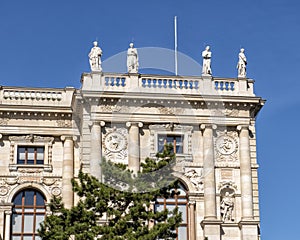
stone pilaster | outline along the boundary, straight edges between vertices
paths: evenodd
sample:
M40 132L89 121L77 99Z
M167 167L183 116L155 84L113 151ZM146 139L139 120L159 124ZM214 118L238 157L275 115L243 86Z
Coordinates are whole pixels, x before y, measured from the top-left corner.
M216 125L207 125L201 124L200 128L203 130L203 165L204 187L204 219L201 223L204 233L204 237L208 237L209 240L220 240L221 228L221 221L217 219L216 198L216 188L215 173L214 152L214 148L213 133L216 128Z
M1 208L3 210L4 214L4 219L5 217L4 223L3 236L3 240L10 240L11 222L12 209L13 205L12 203L7 203L9 204L2 205Z
M91 139L90 166L90 174L95 177L101 181L102 181L102 171L101 167L102 157L102 150L101 131L101 127L105 126L105 122L101 121L94 121L91 126Z
M74 142L78 139L74 136L61 136L61 140L63 141L63 170L62 177L63 175L62 182L62 193L63 201L65 205L66 208L70 208L73 206L74 202L74 194L71 182L71 180L74 176Z
M239 145L240 163L241 186L241 191L242 211L242 220L253 220L253 198L252 179L251 166L250 149L249 130L249 126L238 126L237 129L239 132L239 139L240 147Z
M139 122L127 122L126 125L129 129L128 149L128 168L134 172L136 174L140 169L140 144L139 127L140 129L143 125L143 123Z
M192 240L196 240L196 233L195 216L195 209L196 201L190 200L188 204L189 204L189 239Z
M204 220L213 220L217 219L216 202L216 193L215 172L214 155L214 151L213 132L216 127L215 125L206 125L202 124L200 127L203 131L203 151L204 155L203 164L204 188L204 208L205 206L204 213L205 211Z

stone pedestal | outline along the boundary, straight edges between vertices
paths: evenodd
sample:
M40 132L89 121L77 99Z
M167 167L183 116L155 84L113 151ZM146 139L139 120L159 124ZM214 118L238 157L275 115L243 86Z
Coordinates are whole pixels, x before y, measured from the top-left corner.
M221 225L222 221L218 220L203 220L201 223L202 229L203 227L204 235L204 239L206 238L209 240L220 240L221 238Z
M259 231L258 227L259 223L258 221L241 221L239 224L239 226L241 230L241 239L244 240L259 240Z
M73 188L71 182L71 180L74 176L74 141L76 141L76 137L72 136L61 136L61 140L63 141L63 170L62 177L63 175L62 182L62 193L63 201L65 205L65 207L70 209L73 206L74 202L74 197Z
M91 125L91 139L90 166L90 174L95 177L101 181L102 181L102 171L101 167L102 157L102 148L101 133L101 129L105 124L105 122L101 121L94 121Z
M140 142L139 133L139 128L143 126L144 125L140 122L127 122L126 125L129 129L128 148L128 168L134 172L136 175L140 168L140 145L139 140Z

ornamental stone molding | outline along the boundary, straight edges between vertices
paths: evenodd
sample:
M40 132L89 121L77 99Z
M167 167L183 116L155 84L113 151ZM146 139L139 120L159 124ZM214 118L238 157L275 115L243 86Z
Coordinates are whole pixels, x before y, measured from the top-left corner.
M128 107L126 106L122 106L115 104L110 105L106 104L107 105L101 105L99 108L100 111L103 112L126 112L128 111Z
M61 178L57 177L45 176L43 176L43 173L21 173L17 175L19 176L10 176L2 177L0 180L0 201L7 201L7 197L12 194L11 193L14 189L18 188L22 189L22 186L27 186L28 184L33 186L39 186L39 188L45 189L50 193L55 196L60 196L62 193L62 183Z
M171 115L179 115L183 113L184 111L184 109L183 108L169 107L159 107L157 108L160 114Z
M58 119L56 122L58 127L60 127L71 128L72 126L72 120L68 119Z
M3 126L7 125L10 119L11 118L5 117L4 118L0 118L0 126L2 126L5 125Z
M102 143L103 155L106 159L115 163L129 164L128 163L128 130L125 128L118 128L114 127L112 128L106 128L106 132L102 137Z
M216 161L219 162L237 162L238 160L238 133L235 131L217 131L217 136L214 140L215 148L215 153Z

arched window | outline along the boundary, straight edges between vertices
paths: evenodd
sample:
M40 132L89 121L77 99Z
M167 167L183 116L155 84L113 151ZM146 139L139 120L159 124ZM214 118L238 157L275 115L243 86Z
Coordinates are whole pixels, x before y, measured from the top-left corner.
M168 209L172 211L175 207L178 207L178 209L182 214L182 221L180 225L176 230L177 236L176 240L187 240L189 239L188 232L188 204L187 191L185 187L180 183L178 187L178 188L173 190L177 194L171 194L173 195L168 198L158 198L156 202L155 209L157 211L161 211L167 208Z
M45 197L38 191L34 189L27 189L20 192L14 197L13 202L14 206L13 207L12 219L11 228L11 240L37 240L42 239L38 235L37 231L39 227L41 222L44 220L46 211L45 206Z

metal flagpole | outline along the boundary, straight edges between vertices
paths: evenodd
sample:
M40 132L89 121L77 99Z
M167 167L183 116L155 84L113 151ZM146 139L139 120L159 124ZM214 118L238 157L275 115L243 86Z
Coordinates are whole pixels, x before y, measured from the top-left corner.
M175 49L175 74L177 77L178 73L178 63L177 48L177 16L175 16L174 19L174 31L175 43L175 47L174 45Z

